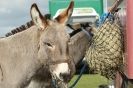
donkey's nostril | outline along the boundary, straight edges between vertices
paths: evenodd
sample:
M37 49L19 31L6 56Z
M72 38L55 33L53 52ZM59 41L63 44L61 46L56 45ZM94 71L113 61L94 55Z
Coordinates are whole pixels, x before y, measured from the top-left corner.
M60 73L60 77L64 80L62 81L69 82L70 80L70 74L68 73Z
M62 77L71 75L68 73L60 73L61 78Z

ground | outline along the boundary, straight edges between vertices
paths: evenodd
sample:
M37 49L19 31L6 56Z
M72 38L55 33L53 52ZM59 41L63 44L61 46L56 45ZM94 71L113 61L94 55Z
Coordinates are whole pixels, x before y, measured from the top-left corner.
M106 85L109 85L111 82L109 80L102 76L98 75L91 75L85 74L87 75L83 75L75 87L76 88L99 88L99 85L104 85L102 84ZM73 79L71 80L70 85L74 82L78 75L75 75Z

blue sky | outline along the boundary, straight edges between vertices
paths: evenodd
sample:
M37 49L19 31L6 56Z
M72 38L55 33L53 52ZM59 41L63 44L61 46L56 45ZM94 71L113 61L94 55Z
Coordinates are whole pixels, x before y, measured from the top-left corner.
M42 13L43 14L49 13L48 12L48 0L0 0L0 36L5 36L3 35L14 28L21 26L23 24L24 24L30 20L31 20L30 15L30 8L32 4L33 3L37 3L38 6Z

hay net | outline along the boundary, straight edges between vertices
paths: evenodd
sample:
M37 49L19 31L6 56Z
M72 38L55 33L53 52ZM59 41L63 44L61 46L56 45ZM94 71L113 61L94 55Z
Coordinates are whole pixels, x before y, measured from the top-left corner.
M113 16L106 18L105 22L97 29L97 31L92 38L90 47L89 48L86 53L85 59L86 58L88 63L91 70L94 70L95 73L99 73L103 76L104 76L109 79L114 79L115 77L116 72L122 69L123 69L124 62L123 59L123 35L122 31L123 31L121 26L120 23L119 19L117 15L113 15Z

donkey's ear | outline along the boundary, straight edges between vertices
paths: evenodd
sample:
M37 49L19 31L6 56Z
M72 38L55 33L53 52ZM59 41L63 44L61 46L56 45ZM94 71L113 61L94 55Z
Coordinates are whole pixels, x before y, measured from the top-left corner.
M43 29L45 29L47 25L47 19L44 17L43 16L39 10L36 4L34 4L36 3L32 4L30 12L32 20L37 27Z
M68 8L59 14L60 15L56 17L55 20L60 23L63 24L65 24L69 19L72 14L74 5L74 1L71 1L71 2Z

